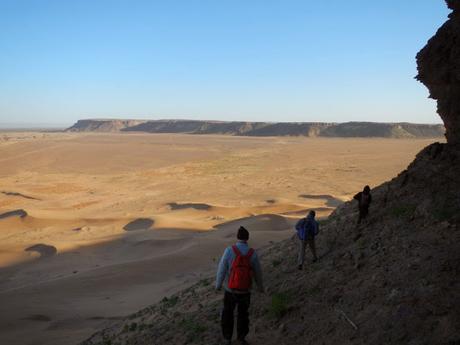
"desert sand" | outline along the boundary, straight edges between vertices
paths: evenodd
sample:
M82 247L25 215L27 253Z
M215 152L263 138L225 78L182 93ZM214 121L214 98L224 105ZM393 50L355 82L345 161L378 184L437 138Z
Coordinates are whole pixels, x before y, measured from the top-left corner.
M234 233L239 225L245 225L251 232L251 243L256 249L292 236L294 221L311 209L316 209L319 217L325 217L340 203L349 199L366 184L374 186L393 177L410 163L417 152L435 140L369 139L332 139L285 137L274 138L153 134L0 133L0 343L28 345L49 344L75 344L115 319L131 313L195 282L213 270L224 247L234 242Z

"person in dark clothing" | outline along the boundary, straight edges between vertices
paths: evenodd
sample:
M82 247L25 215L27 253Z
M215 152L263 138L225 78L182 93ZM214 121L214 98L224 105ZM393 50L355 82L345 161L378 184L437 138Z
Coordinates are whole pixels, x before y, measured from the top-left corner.
M299 220L296 225L297 236L299 240L298 268L300 270L302 270L305 259L305 253L306 245L308 244L313 255L313 262L316 262L318 260L316 251L315 238L319 231L319 225L315 218L316 214L314 210L311 210L306 217Z
M372 201L372 197L370 191L371 191L370 187L366 185L363 190L362 192L357 193L354 197L354 199L358 201L359 216L358 220L358 224L360 224L362 220L366 218L368 214L370 205Z
M225 344L231 344L234 325L234 311L236 307L238 308L237 317L237 337L241 345L248 344L245 339L249 331L249 315L248 311L250 304L251 294L250 290L253 277L260 292L264 292L261 267L257 254L253 249L248 247L249 232L244 227L240 227L237 234L238 241L235 245L226 248L218 266L215 289L219 291L224 285L224 307L222 313L221 324L223 336L225 340Z

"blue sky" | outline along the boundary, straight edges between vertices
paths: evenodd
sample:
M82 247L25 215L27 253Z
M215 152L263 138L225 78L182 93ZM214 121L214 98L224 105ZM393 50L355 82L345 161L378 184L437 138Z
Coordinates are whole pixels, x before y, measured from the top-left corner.
M180 118L267 121L317 121L338 122L363 120L384 122L403 121L426 123L440 122L434 100L427 99L428 93L424 86L413 79L416 74L415 55L447 17L449 11L442 0L394 0L376 1L354 0L304 1L282 0L147 1L87 0L0 0L0 124L42 124L69 125L81 118Z

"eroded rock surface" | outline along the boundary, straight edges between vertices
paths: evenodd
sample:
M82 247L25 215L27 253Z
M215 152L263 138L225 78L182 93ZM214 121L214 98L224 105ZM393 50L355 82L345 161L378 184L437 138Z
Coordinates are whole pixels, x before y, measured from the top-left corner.
M449 20L441 26L436 35L429 40L427 44L417 55L418 73L417 79L419 80L429 89L430 97L437 100L437 104L438 112L444 122L446 129L446 136L449 144L460 144L460 0L448 0L447 4L453 11L449 16Z

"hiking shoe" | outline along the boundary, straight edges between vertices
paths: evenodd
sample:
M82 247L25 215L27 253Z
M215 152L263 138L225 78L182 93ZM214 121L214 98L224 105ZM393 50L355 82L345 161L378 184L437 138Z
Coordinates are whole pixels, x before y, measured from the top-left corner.
M223 344L226 345L231 345L232 344L232 340L230 339L225 339Z
M239 339L239 344L242 345L249 345L249 343L244 339Z
M302 265L298 265L297 269L298 267L298 270L302 270L303 266Z

